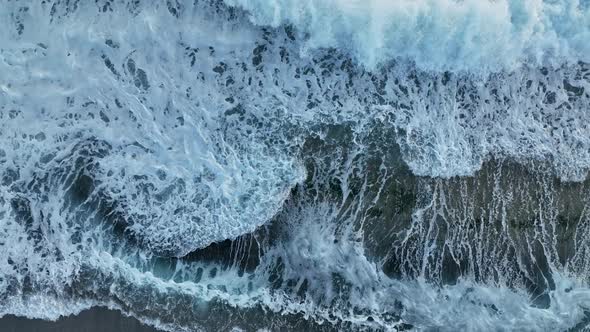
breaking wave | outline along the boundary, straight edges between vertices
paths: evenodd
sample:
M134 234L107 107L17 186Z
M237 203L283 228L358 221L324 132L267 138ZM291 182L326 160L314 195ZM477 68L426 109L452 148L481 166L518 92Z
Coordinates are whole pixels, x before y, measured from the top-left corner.
M590 165L590 45L590 7L588 1L423 1L411 2L206 0L151 2L98 0L94 1L5 1L0 12L0 250L0 315L12 314L53 320L95 306L108 306L165 330L289 329L294 330L580 330L589 323L590 197L587 176Z
M308 1L288 0L224 0L227 4L248 10L250 19L255 24L276 27L290 23L298 28L300 33L308 35L301 49L334 47L345 50L358 61L370 69L394 59L410 59L421 69L438 71L451 70L463 70L481 72L516 69L525 64L535 66L553 65L558 66L564 63L590 60L590 49L586 41L590 38L590 4L583 0L548 1L542 0L521 1L503 0L499 1L455 0L434 1L430 0L392 2L385 0L312 0Z

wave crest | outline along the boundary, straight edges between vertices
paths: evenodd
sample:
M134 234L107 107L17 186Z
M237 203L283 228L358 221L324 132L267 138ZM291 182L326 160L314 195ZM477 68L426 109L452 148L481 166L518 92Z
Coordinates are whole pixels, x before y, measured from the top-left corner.
M308 1L290 0L224 0L227 4L243 8L250 12L251 21L259 25L278 26L291 23L308 36L305 48L336 48L345 49L369 70L392 59L411 59L422 69L439 71L444 70L495 71L503 69L515 69L524 63L542 65L556 65L577 60L590 61L590 8L586 1L572 0L560 1L514 1L510 0L492 1L468 0L464 1L446 0L395 1L379 0L364 1L356 0L312 0Z

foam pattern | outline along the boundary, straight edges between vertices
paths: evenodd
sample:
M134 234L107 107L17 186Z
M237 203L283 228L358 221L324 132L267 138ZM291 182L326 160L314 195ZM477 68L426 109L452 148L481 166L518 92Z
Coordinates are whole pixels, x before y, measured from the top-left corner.
M426 0L414 1L362 0L314 0L308 1L286 0L269 1L265 0L224 0L227 4L248 10L252 23L276 27L286 24L292 24L309 36L301 50L321 48L336 48L345 50L360 63L370 69L394 59L411 59L420 69L442 71L446 70L491 71L502 69L515 69L526 63L539 66L548 65L558 66L565 62L589 61L590 50L586 41L590 36L590 7L587 1L574 0L558 1L533 0L527 1L504 0L500 1L462 1L446 0L442 1Z
M55 0L51 1L4 1L0 7L0 250L5 254L0 261L0 313L51 319L99 305L113 308L169 331L221 330L246 324L246 329L289 328L296 330L396 329L479 330L491 329L566 330L587 322L589 254L587 173L590 169L589 109L590 105L589 6L588 1L425 1L409 2L213 0L148 2Z

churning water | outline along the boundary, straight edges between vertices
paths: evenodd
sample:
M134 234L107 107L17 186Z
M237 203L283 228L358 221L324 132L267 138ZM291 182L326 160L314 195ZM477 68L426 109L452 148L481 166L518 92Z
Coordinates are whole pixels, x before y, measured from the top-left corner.
M583 0L366 0L178 0L156 1L118 0L0 1L0 313L53 320L95 306L108 306L164 330L185 331L242 329L327 331L466 330L583 330L590 322L590 151L590 2Z

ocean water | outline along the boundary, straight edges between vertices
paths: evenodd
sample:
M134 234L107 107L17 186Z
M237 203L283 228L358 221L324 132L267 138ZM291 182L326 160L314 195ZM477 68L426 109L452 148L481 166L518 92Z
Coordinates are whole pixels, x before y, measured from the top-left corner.
M0 314L53 320L94 307L109 307L165 331L458 331L580 331L590 327L590 42L590 2L583 0L412 1L306 0L28 1L0 0Z

